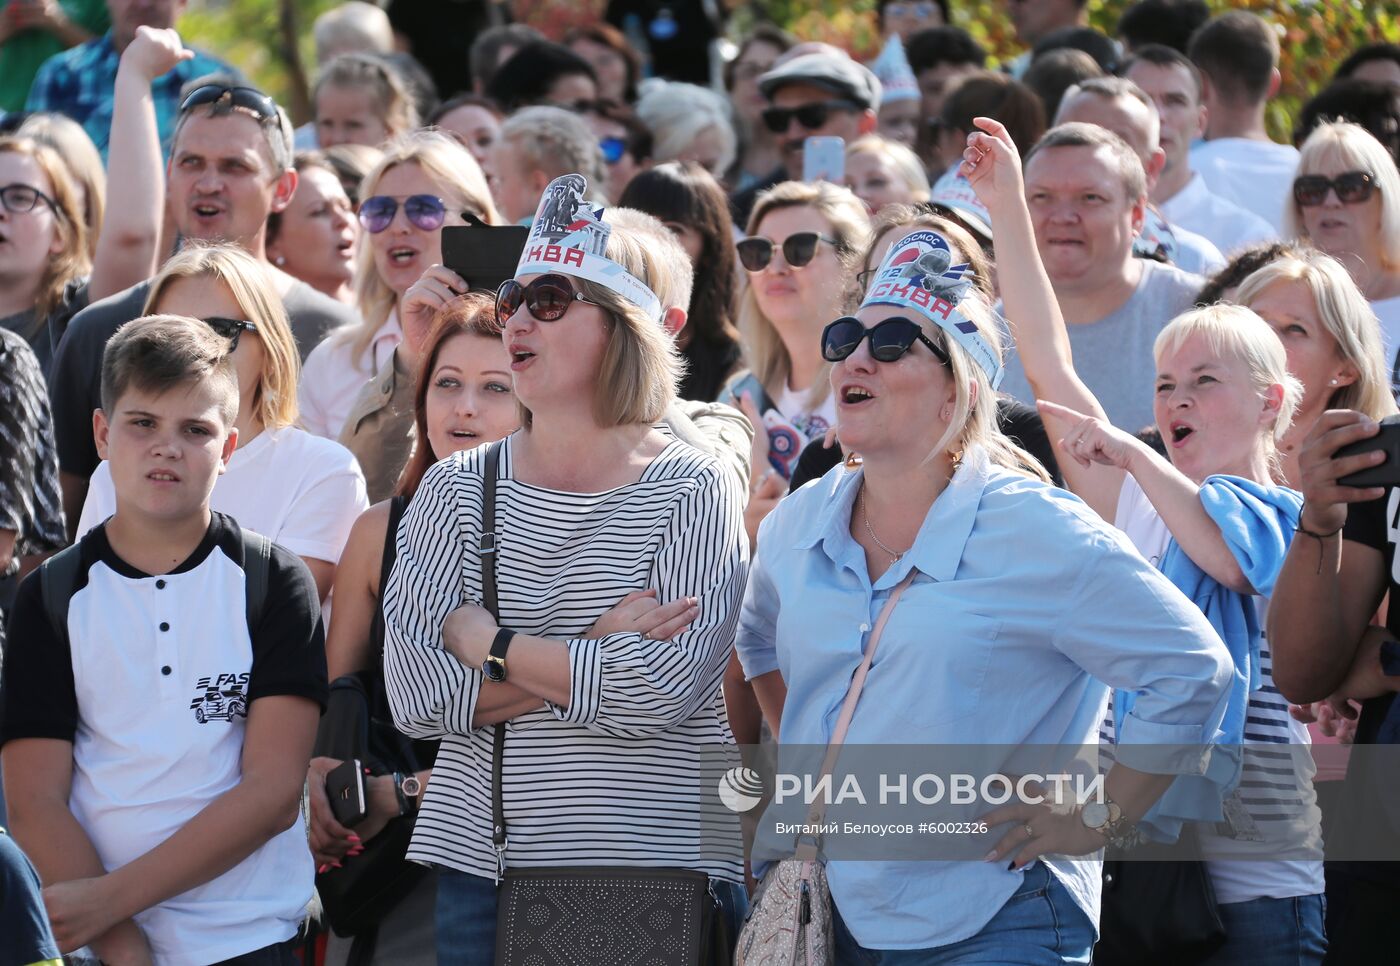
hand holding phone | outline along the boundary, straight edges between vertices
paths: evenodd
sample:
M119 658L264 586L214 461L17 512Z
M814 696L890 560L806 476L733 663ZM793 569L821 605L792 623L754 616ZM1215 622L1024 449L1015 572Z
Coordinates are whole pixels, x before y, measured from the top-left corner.
M1380 429L1374 436L1340 447L1333 456L1334 460L1379 450L1385 453L1384 461L1376 465L1356 471L1337 480L1338 484L1353 487L1379 487L1400 485L1400 415L1386 417L1379 421Z
M363 763L357 759L350 759L343 762L326 775L326 791L332 812L337 822L348 828L354 827L367 817L367 791Z
M832 136L816 136L806 138L803 144L803 180L809 183L824 181L838 185L843 183L845 172L845 155L846 149L844 139Z

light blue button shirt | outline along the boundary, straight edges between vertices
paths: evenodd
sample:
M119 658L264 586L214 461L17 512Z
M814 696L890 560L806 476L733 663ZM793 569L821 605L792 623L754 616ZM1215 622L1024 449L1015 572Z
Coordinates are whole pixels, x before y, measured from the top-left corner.
M1201 774L1208 758L1198 750L1212 739L1224 713L1232 665L1225 647L1198 609L1075 496L992 464L981 448L972 448L927 515L913 547L871 586L862 548L848 534L861 474L839 467L784 500L762 524L736 644L748 678L780 669L788 691L779 731L782 744L826 745L840 706L884 599L913 567L918 572L889 619L846 740L847 744L1005 745L1095 745L1111 687L1135 690L1139 696L1120 736L1119 759L1159 773ZM918 949L955 943L978 933L1014 892L1022 874L982 861L898 862L834 860L827 865L832 896L857 941L871 948ZM1100 864L1093 855L1086 860L1046 859L1092 922L1099 922ZM1195 745L1197 752L1133 759L1131 744Z

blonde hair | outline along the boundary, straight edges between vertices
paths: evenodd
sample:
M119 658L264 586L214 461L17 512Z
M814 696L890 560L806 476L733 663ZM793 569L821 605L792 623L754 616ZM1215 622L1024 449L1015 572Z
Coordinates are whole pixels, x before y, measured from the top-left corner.
M368 91L373 99L375 113L392 138L411 131L418 126L419 120L417 109L408 88L396 70L379 56L362 53L347 53L333 58L319 73L312 92L313 104L325 87L356 88Z
M865 205L847 188L825 182L807 183L789 181L780 184L759 195L748 222L747 233L753 236L769 213L796 206L811 208L829 223L843 272L858 252L867 244L870 222ZM787 385L792 369L790 356L776 329L759 306L753 284L750 279L745 282L736 319L742 336L749 367L767 392L774 394ZM824 366L807 394L807 405L820 405L830 390L826 376L829 366Z
M641 240L648 262L651 280L649 286L661 302L664 310L675 307L688 311L691 302L694 279L694 271L688 256L676 237L657 217L637 209L617 207L606 210L605 222Z
M364 177L360 187L361 202L373 195L386 172L397 165L414 164L445 193L455 194L456 198L443 198L451 209L457 201L490 225L500 222L486 179L477 162L458 141L438 131L411 131L386 143L382 157ZM352 339L352 357L358 358L367 351L376 333L385 324L399 297L382 278L375 263L372 244L359 245L355 279L355 295L362 322L360 326L344 330L335 337Z
M866 154L882 157L890 163L910 193L914 203L927 202L931 195L931 187L926 170L916 154L902 143L877 135L872 134L859 138L847 148L846 155L848 161L857 155Z
M248 321L255 323L263 350L263 365L252 399L243 401L268 430L294 425L298 417L297 395L300 361L285 309L273 278L267 268L238 246L230 244L191 243L167 262L151 282L143 311L147 314L156 314L161 297L176 279L201 277L217 280L227 286Z
M716 130L721 142L721 151L714 169L722 175L732 165L737 149L737 139L730 118L728 101L710 89L687 83L661 80L655 80L644 85L644 92L636 106L637 117L654 133L653 158L658 163L677 159L707 130Z
M1381 198L1381 236L1382 268L1393 270L1400 266L1400 173L1392 156L1373 135L1359 125L1347 122L1330 122L1319 125L1301 145L1296 172L1298 176L1316 173L1330 162L1337 162L1351 169L1364 170L1372 176ZM1285 213L1285 235L1290 238L1307 238L1299 206L1291 195Z
M1355 368L1358 378L1351 384L1337 388L1328 399L1326 409L1355 409L1377 420L1398 412L1391 390L1378 320L1370 305L1346 269L1335 258L1314 249L1304 249L1295 254L1285 256L1256 270L1241 283L1235 297L1236 302L1247 307L1269 287L1279 282L1296 282L1305 285L1312 295L1325 329L1335 342L1338 357Z
M32 158L49 182L49 194L57 209L53 213L54 229L62 244L62 252L49 258L39 282L30 332L22 333L28 339L34 339L47 323L48 318L62 302L66 285L91 273L91 260L86 224L78 205L70 170L54 149L33 139L18 137L0 137L0 153L14 153Z
M596 376L593 406L595 420L603 427L656 423L675 397L685 364L674 339L667 332L661 322L612 290L588 279L571 279L584 298L599 305L606 313L609 330L608 342ZM615 221L604 254L655 291L658 283L658 260L648 254L646 234L631 231L628 226ZM532 426L532 413L520 403L522 426Z
M1219 303L1188 311L1176 317L1158 335L1153 346L1154 358L1159 364L1164 355L1178 351L1186 340L1197 335L1205 338L1212 353L1218 357L1232 356L1246 364L1253 387L1262 395L1274 386L1281 386L1283 393L1271 432L1265 435L1266 455L1276 478L1280 475L1277 444L1289 427L1303 395L1303 385L1287 371L1287 357L1281 341L1271 327L1253 311L1241 305Z
M36 113L28 116L19 127L16 135L28 138L53 148L65 162L74 179L83 187L83 215L87 230L87 246L90 259L95 257L96 245L104 220L107 189L107 178L101 155L81 125L64 115L53 113Z

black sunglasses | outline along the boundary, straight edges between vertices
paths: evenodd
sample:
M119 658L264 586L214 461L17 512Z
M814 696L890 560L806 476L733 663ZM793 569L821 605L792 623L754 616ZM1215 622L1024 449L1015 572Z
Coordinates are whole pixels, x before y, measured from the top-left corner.
M850 356L859 346L862 340L869 336L871 356L877 361L884 363L896 361L909 351L916 340L926 345L939 361L945 365L949 364L948 353L927 337L919 324L907 318L898 316L887 319L867 329L858 319L849 316L836 319L824 329L822 336L822 357L829 362L837 362Z
M251 321L220 317L207 317L202 320L218 335L229 340L229 352L236 351L241 335L244 331L257 332L257 325Z
M549 273L540 276L526 286L514 279L509 279L502 283L497 292L496 309L497 321L502 327L524 305L538 321L552 322L561 319L575 301L597 305L577 291L571 278L561 274Z
M825 242L834 246L838 244L835 240L815 232L798 232L787 237L781 244L783 256L789 266L795 268L804 267L814 259L819 242ZM746 270L753 273L763 271L771 262L775 246L772 240L761 236L750 236L739 241L736 245L739 260Z
M45 205L57 215L63 214L53 199L37 188L20 183L13 183L0 187L0 203L6 211L13 214L30 212L41 203Z
M852 100L836 99L808 104L792 108L770 107L763 110L762 118L765 125L772 133L785 134L794 118L804 128L809 131L818 129L826 124L832 111L840 110L851 111L860 110L861 106Z
M242 108L251 111L264 121L278 116L277 105L271 97L254 88L240 86L204 85L190 92L180 104L180 113L184 113L193 108L198 106L217 102L227 96L234 107Z
M1342 173L1334 179L1321 175L1305 175L1297 177L1293 184L1293 197L1300 207L1310 207L1323 205L1330 190L1335 190L1339 201L1344 204L1362 203L1370 198L1375 188L1375 181L1370 173L1359 171Z
M411 224L423 231L435 231L444 225L447 209L443 200L433 195L417 194L405 198L402 202L405 214ZM375 195L362 201L358 213L359 221L366 231L372 234L378 234L389 228L400 206L400 199L390 196Z

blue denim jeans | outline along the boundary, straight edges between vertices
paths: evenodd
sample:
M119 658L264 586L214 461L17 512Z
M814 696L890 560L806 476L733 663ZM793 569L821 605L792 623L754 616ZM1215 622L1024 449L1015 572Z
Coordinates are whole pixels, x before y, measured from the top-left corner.
M497 887L492 879L445 869L438 875L436 939L439 966L490 966L494 961L496 938ZM747 894L741 884L715 879L712 884L726 916L731 947L737 938L739 927L748 910Z
M1327 947L1325 926L1326 899L1318 894L1286 898L1262 898L1244 902L1220 904L1219 909L1227 935L1226 944L1201 966L1319 966L1323 961Z
M297 942L293 940L268 946L226 960L215 966L295 966L299 961L295 953Z
M924 949L868 949L860 946L848 930L837 908L834 919L835 961L843 966L963 966L968 963L995 966L1058 966L1063 963L1089 963L1095 936L1094 925L1044 863L1038 862L1026 869L1021 886L976 936L949 945Z

